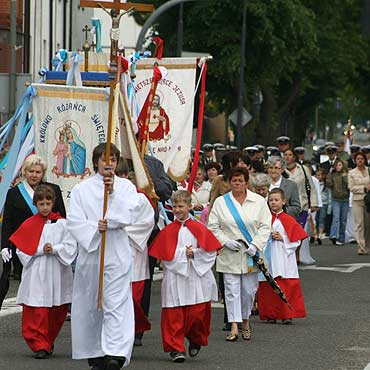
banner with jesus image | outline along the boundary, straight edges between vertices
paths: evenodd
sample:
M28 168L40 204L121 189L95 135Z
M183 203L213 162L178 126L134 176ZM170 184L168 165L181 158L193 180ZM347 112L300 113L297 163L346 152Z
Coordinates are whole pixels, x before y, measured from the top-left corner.
M33 100L35 152L47 162L47 181L58 184L62 189L64 199L67 205L70 192L74 185L94 173L92 161L92 152L95 146L106 141L109 102L106 89L94 88L38 84L32 84L36 91L36 96ZM119 135L116 135L118 141Z
M191 145L193 124L194 102L194 94L197 62L195 58L164 58L160 60L154 59L142 59L137 62L134 87L138 104L142 111L138 120L139 138L144 135L148 140L153 155L163 163L165 169L172 179L178 181L186 177L191 154ZM159 80L155 93L152 99L152 109L148 111L149 117L148 127L143 128L140 118L146 111L146 106L153 79L154 62L166 69L166 75Z

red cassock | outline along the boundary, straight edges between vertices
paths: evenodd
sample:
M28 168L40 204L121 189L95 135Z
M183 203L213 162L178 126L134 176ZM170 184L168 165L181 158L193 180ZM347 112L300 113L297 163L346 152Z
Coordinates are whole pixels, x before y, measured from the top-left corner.
M162 307L161 324L163 348L165 352L186 352L184 345L184 339L186 338L193 343L205 347L208 343L208 337L210 333L211 311L211 301L184 306L168 307ZM176 220L163 229L154 240L149 250L149 255L164 261L172 261L175 255L178 241L178 234L183 224ZM193 220L188 219L184 224L197 240L199 247L208 252L215 251L222 247L214 235L202 224Z
M261 320L266 320L270 319L277 320L284 320L292 318L301 318L306 316L306 312L302 290L299 278L283 278L280 276L275 278L276 281L280 286L292 308L292 310L282 301L267 282L259 282L258 297L259 315ZM291 243L303 240L309 236L307 234L294 218L284 212L277 214L272 213L272 225L278 217Z
M65 320L68 310L68 304L64 304L59 306L47 307L34 307L23 304L22 321L22 334L27 344L33 352L44 350L51 352L55 340ZM32 256L36 253L37 249L44 225L47 220L57 220L63 218L60 214L51 212L47 218L38 213L24 221L18 229L13 233L9 239L17 248L27 255Z

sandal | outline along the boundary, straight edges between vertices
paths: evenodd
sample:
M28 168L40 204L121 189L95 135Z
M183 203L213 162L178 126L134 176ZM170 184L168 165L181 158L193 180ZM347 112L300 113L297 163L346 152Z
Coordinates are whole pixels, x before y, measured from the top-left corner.
M243 329L242 332L242 336L243 340L251 340L251 332L250 328L246 328L248 329Z
M226 341L234 342L238 340L238 334L230 333L226 336Z

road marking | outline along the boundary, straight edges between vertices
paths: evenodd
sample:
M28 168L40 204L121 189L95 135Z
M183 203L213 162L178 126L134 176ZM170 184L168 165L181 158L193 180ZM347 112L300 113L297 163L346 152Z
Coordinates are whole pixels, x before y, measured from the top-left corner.
M315 265L303 266L299 266L300 271L301 270L312 270L327 271L331 271L345 273L352 273L364 267L370 267L370 263L354 263L350 264L338 264L331 267L319 266Z
M22 311L22 306L17 305L16 302L16 297L12 297L4 300L2 307L0 311L0 317L4 317L12 314L19 313Z
M364 370L370 370L370 362L365 368Z

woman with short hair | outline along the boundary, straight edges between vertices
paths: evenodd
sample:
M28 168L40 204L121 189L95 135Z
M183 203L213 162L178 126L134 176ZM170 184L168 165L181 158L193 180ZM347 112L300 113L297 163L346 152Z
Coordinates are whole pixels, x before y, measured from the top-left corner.
M249 174L246 168L235 167L230 174L230 192L216 199L209 217L208 226L223 246L217 258L216 265L216 270L224 274L225 300L228 316L228 321L231 325L231 332L226 336L226 341L236 341L238 337L238 323L242 323L242 339L251 340L251 332L249 320L254 299L258 286L258 274L251 258L258 251L263 251L270 235L271 227L271 215L265 199L247 189Z

